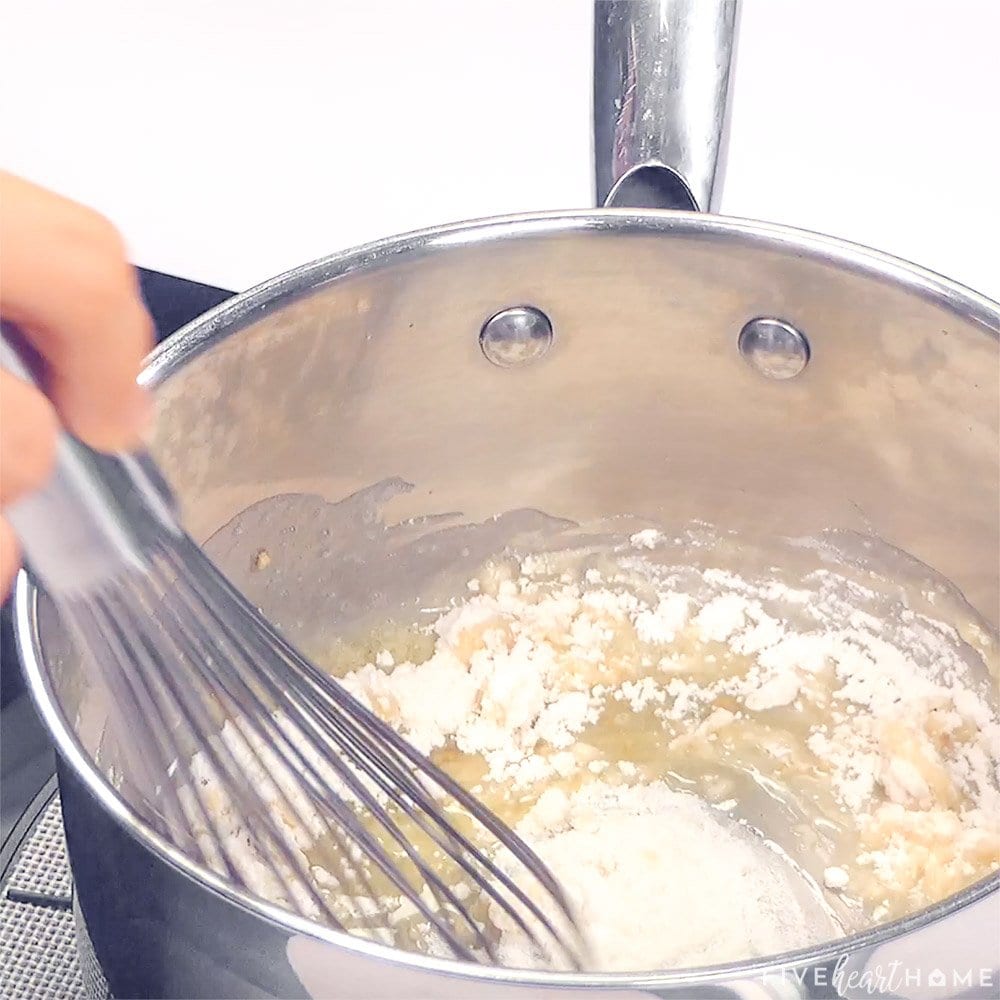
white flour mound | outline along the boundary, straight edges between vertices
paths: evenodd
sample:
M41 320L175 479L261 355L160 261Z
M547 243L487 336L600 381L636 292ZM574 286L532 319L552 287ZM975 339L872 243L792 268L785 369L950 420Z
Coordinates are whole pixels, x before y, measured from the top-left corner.
M801 875L788 860L761 839L694 795L673 791L660 782L630 787L595 781L569 796L557 788L545 792L517 828L567 890L594 951L594 967L605 971L635 971L707 965L779 953L839 934L828 913L804 892ZM540 957L496 906L490 915L501 931L499 954L503 965L514 967L536 967Z

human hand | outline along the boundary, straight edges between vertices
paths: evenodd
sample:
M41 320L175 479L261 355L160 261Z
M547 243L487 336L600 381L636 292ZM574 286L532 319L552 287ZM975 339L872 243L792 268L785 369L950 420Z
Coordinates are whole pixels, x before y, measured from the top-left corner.
M57 432L61 424L96 449L107 451L131 448L140 442L151 415L150 403L135 381L143 359L153 342L153 328L120 235L109 222L95 212L6 173L0 172L0 317L16 325L44 362L40 380L45 393L0 370L0 599L5 596L21 559L16 539L2 512L7 505L45 485L53 466Z

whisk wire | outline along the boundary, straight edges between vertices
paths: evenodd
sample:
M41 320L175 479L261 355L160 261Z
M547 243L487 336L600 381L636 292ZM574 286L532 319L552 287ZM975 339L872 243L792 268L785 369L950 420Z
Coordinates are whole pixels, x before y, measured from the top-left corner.
M331 751L325 761L369 815L373 816L405 853L440 903L444 900L461 916L476 936L478 945L491 954L492 947L454 892L415 850L398 826L353 771L341 760L343 748L338 738L342 733L333 734L302 708L298 700L302 693L283 671L275 680L274 671L264 668L256 678L264 684L260 694L271 704L281 704L284 713L320 739ZM339 823L348 828L353 839L362 846L364 852L411 901L424 918L435 926L437 917L400 873L395 862L382 845L359 821L355 811L330 788L329 776L323 776L295 743L273 722L265 731L256 718L246 722L256 730L257 739L267 739L270 747L281 754L285 765L308 779L308 790L317 807L334 812ZM234 632L232 623L220 618L219 625L226 638L248 644L247 632ZM467 957L468 950L439 927L439 932L449 938L449 946ZM238 700L241 694L249 696L254 692L230 689L229 696ZM242 682L244 672L232 671L237 686ZM383 788L385 783L381 776L373 773ZM278 679L287 683L284 689L279 686Z
M328 811L334 814L338 824L327 824L324 833L339 838L338 825L347 829L353 842L379 867L400 892L408 897L421 915L445 937L450 948L463 957L472 957L467 948L438 924L438 917L399 871L397 865L381 843L359 820L355 811L330 788L330 776L321 774L313 763L272 719L266 727L259 720L269 718L266 711L242 718L241 725L251 729L257 740L264 742L278 755L283 766L305 779L305 788L321 817ZM265 668L254 679L262 683L262 690L254 693L242 682L246 671L228 670L228 677L219 677L229 698L238 703L254 696L263 698L272 705L281 704L283 712L295 715L303 726L309 726L331 750L325 761L370 815L375 817L407 855L440 903L444 899L461 916L477 938L477 943L489 953L492 949L476 923L455 894L413 848L399 827L340 758L339 745L297 706L294 689L281 689L272 677L272 671ZM230 623L221 618L217 625L228 641L248 644L246 633L234 633ZM361 877L370 899L377 897L363 871ZM263 766L263 760L250 742L248 749ZM299 815L300 821L309 824L309 817Z
M150 703L148 695L144 697L139 680L127 666L127 656L115 618L109 615L102 596L96 596L88 602L67 602L62 609L62 616L82 647L96 663L104 683L112 693L118 707L113 723L129 719L145 719L159 732L168 731L156 725L159 713ZM143 794L142 804L149 820L163 832L184 830L183 811L173 783L158 770L159 762L170 753L162 748L160 754L150 754L138 746L137 736L127 725L120 725L116 734L125 774L130 777L132 786L152 790L161 784L170 801L154 806L154 795ZM137 650L135 655L141 670L142 650ZM236 874L230 869L226 872L231 876Z
M403 760L408 759L423 779L431 779L508 849L557 902L569 927L574 927L572 912L559 887L538 859L511 830L438 767L418 753L399 734L298 653L284 638L256 615L248 603L210 563L204 571L230 592L233 606L242 612L243 625L264 638L270 648L277 648L294 670L282 671L281 679L290 681L298 695L308 698L311 711L302 716L315 726L320 718L335 732L334 741L338 748L385 792L430 837L495 901L539 949L546 947L519 912L497 889L498 882L539 922L572 963L579 954L565 944L549 917L510 877L452 825L412 775ZM468 861L469 856L490 875L488 879ZM370 810L383 813L376 803L365 802ZM429 818L446 839L442 839L425 817ZM400 794L401 790L410 794L410 804ZM384 742L373 740L372 735L380 736ZM192 556L204 558L198 549ZM348 720L357 728L352 733Z
M206 660L202 677L213 699L227 710L222 713L230 718L231 724L219 736L203 741L201 749L213 774L225 780L226 794L234 798L244 816L271 817L274 811L293 817L302 829L311 829L312 819L285 789L285 783L272 778L268 783L279 801L270 803L262 794L256 780L247 781L246 764L241 765L226 739L224 733L241 748L244 761L250 761L258 774L266 775L274 764L260 753L259 745L267 745L274 734L251 715L239 711L241 692L233 686L232 679L240 676L241 670L231 669L235 657L242 656L241 648L220 646L217 632L201 619L207 617L205 605L184 597L182 589L176 588L165 601L177 633L175 640L186 657L200 656ZM257 851L260 857L269 861L272 874L280 883L284 876L267 849L267 844L273 843L287 871L293 872L314 906L339 928L343 926L333 907L315 885L301 852L290 847L279 817L272 824L259 823L247 828L248 839L264 849ZM344 867L354 868L347 845L342 841ZM199 721L203 732L211 732L211 721L203 718ZM257 740L248 739L245 729L250 730ZM282 765L289 768L289 762L283 759ZM331 824L325 824L333 835Z
M409 779L404 763L396 758L390 749L376 757L369 746L356 739L344 738L350 749L344 749L353 761L408 817L419 829L452 858L465 874L482 887L484 893L501 906L521 930L541 949L545 945L520 914L501 893L496 883L484 877L477 864L519 900L553 937L557 939L557 932L547 917L525 893L467 837L446 819L444 812L435 807L432 794L421 788L419 783ZM310 704L316 716L325 713L322 701L317 699ZM423 816L425 811L430 821Z
M187 630L174 635L162 627L160 639L168 646L167 657L162 657L141 627L134 627L127 638L135 643L138 655L124 661L133 684L138 679L150 694L160 688L156 716L160 725L152 727L162 754L160 761L171 761L184 780L178 784L189 793L182 802L172 781L163 781L160 786L178 802L182 819L170 832L211 867L220 858L229 874L244 880L246 863L230 846L230 839L216 810L206 807L201 794L202 784L206 779L192 771L191 762L194 748L163 739L180 723L185 733L211 733L219 724L208 712L208 706L217 700L210 684L211 672L183 671L177 668L190 660L190 655L210 656L211 645L202 644L191 649ZM247 792L236 761L224 740L211 739L200 742L198 750L206 756L216 774L231 774L236 778L226 783L226 794L237 799L243 816L261 815L268 805L259 797ZM279 835L271 838L274 847L289 870L297 871L303 888L320 911L324 913L324 900L303 870L300 852L292 851ZM153 590L152 576L136 581L137 592L156 602L146 607L168 606L169 594ZM107 613L108 626L122 637L123 631L117 623L130 620L128 603L119 599L115 614ZM185 685L202 687L209 698L192 697ZM279 872L274 869L275 885L280 887L283 881ZM187 627L197 627L197 622L187 621ZM172 669L164 669L165 662L174 664ZM269 851L260 851L261 856L270 857Z

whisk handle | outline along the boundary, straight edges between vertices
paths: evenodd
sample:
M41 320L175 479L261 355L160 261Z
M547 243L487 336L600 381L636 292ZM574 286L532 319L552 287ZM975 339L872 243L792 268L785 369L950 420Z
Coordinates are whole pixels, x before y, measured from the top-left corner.
M162 474L148 453L108 454L95 451L64 430L59 434L55 470L46 487L10 506L5 513L18 538L29 571L52 595L85 593L118 575L126 568L147 565L150 540L165 528L172 534L180 534L173 498ZM0 329L0 367L32 385L37 383L25 358L30 355L18 330L6 323Z

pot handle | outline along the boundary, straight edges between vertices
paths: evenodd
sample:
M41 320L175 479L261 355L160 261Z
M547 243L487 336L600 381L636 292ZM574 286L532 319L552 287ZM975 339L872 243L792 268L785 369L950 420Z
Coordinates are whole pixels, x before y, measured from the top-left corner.
M727 120L728 92L736 38L737 0L596 0L594 30L594 146L597 204L609 207L655 208L710 211L714 204Z

